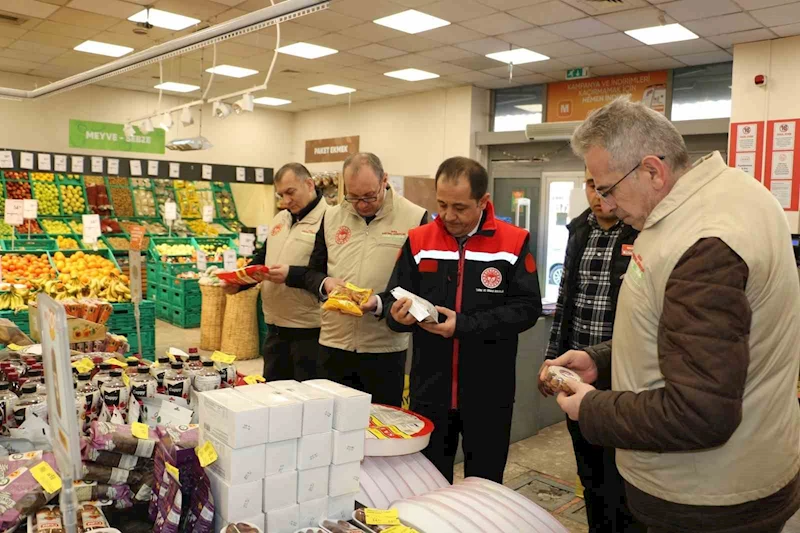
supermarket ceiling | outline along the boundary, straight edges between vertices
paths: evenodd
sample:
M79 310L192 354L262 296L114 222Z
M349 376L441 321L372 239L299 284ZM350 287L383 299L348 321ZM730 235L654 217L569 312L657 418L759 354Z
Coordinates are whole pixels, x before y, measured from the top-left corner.
M293 101L276 109L295 111L378 98L468 84L488 89L565 80L565 69L588 66L595 76L731 61L733 44L800 34L800 1L785 0L625 0L621 3L567 0L333 0L329 9L281 25L281 46L302 42L331 48L338 52L313 60L280 53L268 91L257 95ZM0 71L35 76L37 80L16 77L9 86L24 89L70 76L108 62L111 58L73 50L87 39L140 50L271 5L269 0L4 0L0 3ZM274 27L217 44L217 63L260 71L246 78L216 76L209 97L241 90L262 82L271 60L275 42ZM211 47L163 62L163 80L202 86L211 65ZM134 33L136 23L126 20L146 6L198 19L199 23L179 32L153 27L144 35ZM411 8L447 21L451 24L413 35L372 22ZM668 44L649 46L623 33L628 30L678 22L701 38ZM150 66L99 83L106 86L152 92L158 81L158 66ZM513 80L509 82L509 66L485 55L522 47L551 57L547 60L514 66ZM438 78L414 82L387 77L386 72L414 68L437 74ZM307 91L309 87L331 83L355 89L354 93L334 96ZM199 98L200 90L185 95Z

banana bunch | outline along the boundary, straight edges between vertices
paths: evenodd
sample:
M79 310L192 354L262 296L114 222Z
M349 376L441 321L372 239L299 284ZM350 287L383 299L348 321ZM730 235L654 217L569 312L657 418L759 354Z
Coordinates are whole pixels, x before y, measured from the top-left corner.
M129 302L131 299L131 292L129 287L115 276L108 276L106 283L102 290L99 292L98 297L102 298L110 302Z
M0 310L12 310L16 312L28 309L27 302L30 295L30 291L26 285L18 284L13 285L9 284L0 284Z

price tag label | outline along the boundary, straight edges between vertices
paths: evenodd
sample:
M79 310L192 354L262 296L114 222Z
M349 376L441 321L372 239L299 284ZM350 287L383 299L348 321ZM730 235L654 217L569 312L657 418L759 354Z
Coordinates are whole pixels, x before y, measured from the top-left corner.
M211 359L212 361L217 362L228 364L233 364L236 359L236 355L230 355L220 351L216 351L212 354Z
M258 183L264 183L265 181L265 173L263 168L256 168L255 171L255 181Z
M145 227L141 226L130 226L130 234L131 238L130 243L130 249L132 250L141 251L144 237L145 233Z
M207 259L207 253L201 250L197 250L196 266L199 271L204 271L208 268Z
M149 160L148 163L148 175L157 177L159 173L159 161Z
M172 178L180 178L180 163L170 162L169 165L169 177Z
M240 255L245 256L251 256L253 255L255 250L254 246L245 244L240 244L239 249Z
M256 229L256 236L259 243L262 243L266 241L268 237L269 227L268 225L258 225Z
M396 509L382 510L378 509L364 508L365 514L366 525L402 525L399 520L399 514Z
M32 220L37 218L38 208L38 200L26 199L23 202L23 218L25 219Z
M82 174L84 171L84 156L71 156L71 167L73 173Z
M251 246L255 246L255 240L256 236L251 233L239 233L239 244L242 245L242 244Z
M165 467L167 472L177 481L179 481L179 470L173 465L168 462L165 462Z
M244 182L246 179L246 171L244 167L237 167L236 170L236 181L239 182Z
M130 163L130 172L131 176L141 176L142 174L142 170L141 161L139 160L131 160Z
M50 154L39 153L37 156L37 166L40 171L48 171L52 170L52 159Z
M213 167L210 165L202 165L202 179L207 180L211 180L213 177Z
M14 168L13 155L11 151L7 150L2 150L0 153L0 168Z
M103 174L103 157L95 156L91 156L91 169L92 173Z
M173 221L177 219L177 205L174 201L168 200L164 205L164 217L166 221Z
M84 358L80 360L73 363L72 366L77 369L80 374L89 373L94 369L94 363L88 358Z
M34 157L32 153L26 152L20 152L20 169L34 170Z
M137 422L133 422L131 429L131 432L133 436L139 439L149 439L149 427L145 424Z
M262 376L258 375L249 375L244 378L244 380L247 384L252 385L259 383L264 383L267 381Z
M204 444L196 448L195 451L199 461L200 465L204 468L209 465L216 461L218 457L217 453L213 445L210 441L206 441Z
M111 159L111 158L107 160L107 173L110 175L119 175L119 159Z
M44 461L31 468L29 470L34 478L42 487L47 493L52 494L58 491L62 488L62 482L59 476L47 462Z
M131 299L133 303L140 303L142 300L142 275L141 271L142 267L142 255L139 251L129 250L129 265L130 281Z
M213 205L204 205L202 213L202 218L204 222L209 223L213 222L214 214L215 209Z
M92 214L88 215L82 215L83 231L83 240L90 244L96 243L102 232L101 233L100 217L96 214Z
M410 527L402 525L398 525L394 526L391 526L383 530L383 533L418 533L418 531Z
M67 172L67 156L63 155L54 155L54 170L57 172Z
M5 223L12 226L18 226L23 224L24 204L24 200L17 200L7 199L5 203L4 220Z
M122 375L122 380L125 386L129 389L130 389L130 379L128 375L128 374L123 372Z
M223 266L224 270L229 271L233 271L237 269L237 256L236 251L232 249L228 249L223 252Z

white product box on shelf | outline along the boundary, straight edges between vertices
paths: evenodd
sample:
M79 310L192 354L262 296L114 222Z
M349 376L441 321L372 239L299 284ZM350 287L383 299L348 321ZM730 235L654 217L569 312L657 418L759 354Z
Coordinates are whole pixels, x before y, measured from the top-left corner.
M316 527L320 522L328 517L328 497L324 497L299 504L299 514L300 526L301 528L310 527Z
M219 476L212 471L207 470L215 505L215 513L220 515L225 519L232 522L243 520L256 514L262 512L263 488L263 483L260 479L250 483L235 485L228 484Z
M329 468L329 485L328 494L331 496L340 496L350 494L358 493L360 488L359 483L360 479L361 465L360 461L341 465L331 465Z
M328 514L327 518L335 520L351 520L355 506L356 494L347 494L342 496L330 496L328 500Z
M208 432L200 429L200 442L210 441L217 452L218 459L207 467L231 485L237 485L262 479L265 475L265 453L266 445L262 444L245 448L233 449L212 436Z
M258 513L253 516L243 520L230 521L226 519L219 514L215 514L214 524L214 533L221 532L230 524L245 523L259 528L262 532L266 533L266 514L262 513Z
M332 464L344 464L363 460L365 447L365 432L362 428L357 430L344 432L333 430L332 459Z
M196 396L199 398L199 408L200 424L207 434L219 440L232 448L243 448L253 446L267 442L267 428L269 420L270 410L265 406L255 402L229 388L200 393Z
M318 379L303 382L304 384L321 389L334 395L334 405L333 428L340 431L349 431L367 428L369 424L371 401L371 395L328 380Z
M329 470L327 465L319 468L301 471L298 472L298 481L297 502L301 503L327 496L329 478Z
M271 510L266 513L267 517L267 525L266 532L271 533L292 533L300 527L299 522L299 505L295 504L279 509Z
M334 395L321 389L312 387L293 380L273 381L268 384L276 389L288 392L303 401L303 412L302 435L308 435L329 432L332 428L332 422L334 406Z
M326 466L331 464L332 454L332 432L302 436L298 441L298 445L297 466L298 470L306 470Z
M291 471L266 477L263 481L263 503L262 507L265 512L286 507L291 505L297 503L298 481L298 473L295 469Z
M269 476L297 469L298 445L298 440L287 440L273 443L267 443L265 446L266 454L265 475Z
M256 384L238 387L234 390L248 398L268 407L269 411L268 427L268 443L300 438L301 434L303 407L302 401L287 393L282 393L266 384Z

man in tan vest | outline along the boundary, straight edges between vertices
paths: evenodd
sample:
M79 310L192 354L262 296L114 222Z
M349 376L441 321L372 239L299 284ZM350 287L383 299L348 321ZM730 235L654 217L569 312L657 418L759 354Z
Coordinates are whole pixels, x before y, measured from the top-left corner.
M318 233L307 268L291 266L285 283L290 287L303 288L315 297L323 299L337 286L348 282L363 288L371 288L377 292L385 290L397 258L410 230L426 222L427 211L395 193L379 158L372 153L357 153L349 157L342 166L346 194L344 204L328 209ZM381 295L374 295L364 307L362 318L323 309L320 337L320 363L324 377L372 394L373 402L401 406L406 356L410 334L392 332L381 318L383 311Z
M263 282L261 291L263 312L269 331L264 348L264 376L268 381L294 379L301 381L318 377L317 363L318 359L320 324L320 314L318 300L303 290L287 287L284 283L288 267L273 267L268 276L269 281ZM270 233L262 249L255 255L253 264L278 265L306 265L310 257L316 235L328 205L317 192L311 174L301 163L287 163L275 174L274 185L282 209L270 223Z
M581 432L592 444L617 447L616 461L625 484L630 510L655 533L777 533L800 506L800 412L797 405L796 387L800 358L800 286L797 282L787 220L779 203L765 187L741 170L728 167L717 151L692 164L682 137L666 117L642 105L619 99L590 115L573 135L572 148L584 160L595 181L596 191L617 217L640 231L619 296L612 341L579 351L570 351L546 364L566 366L578 372L585 383L568 382L574 394L559 393L558 402L571 419L579 421ZM598 391L589 384L611 373L612 391Z

